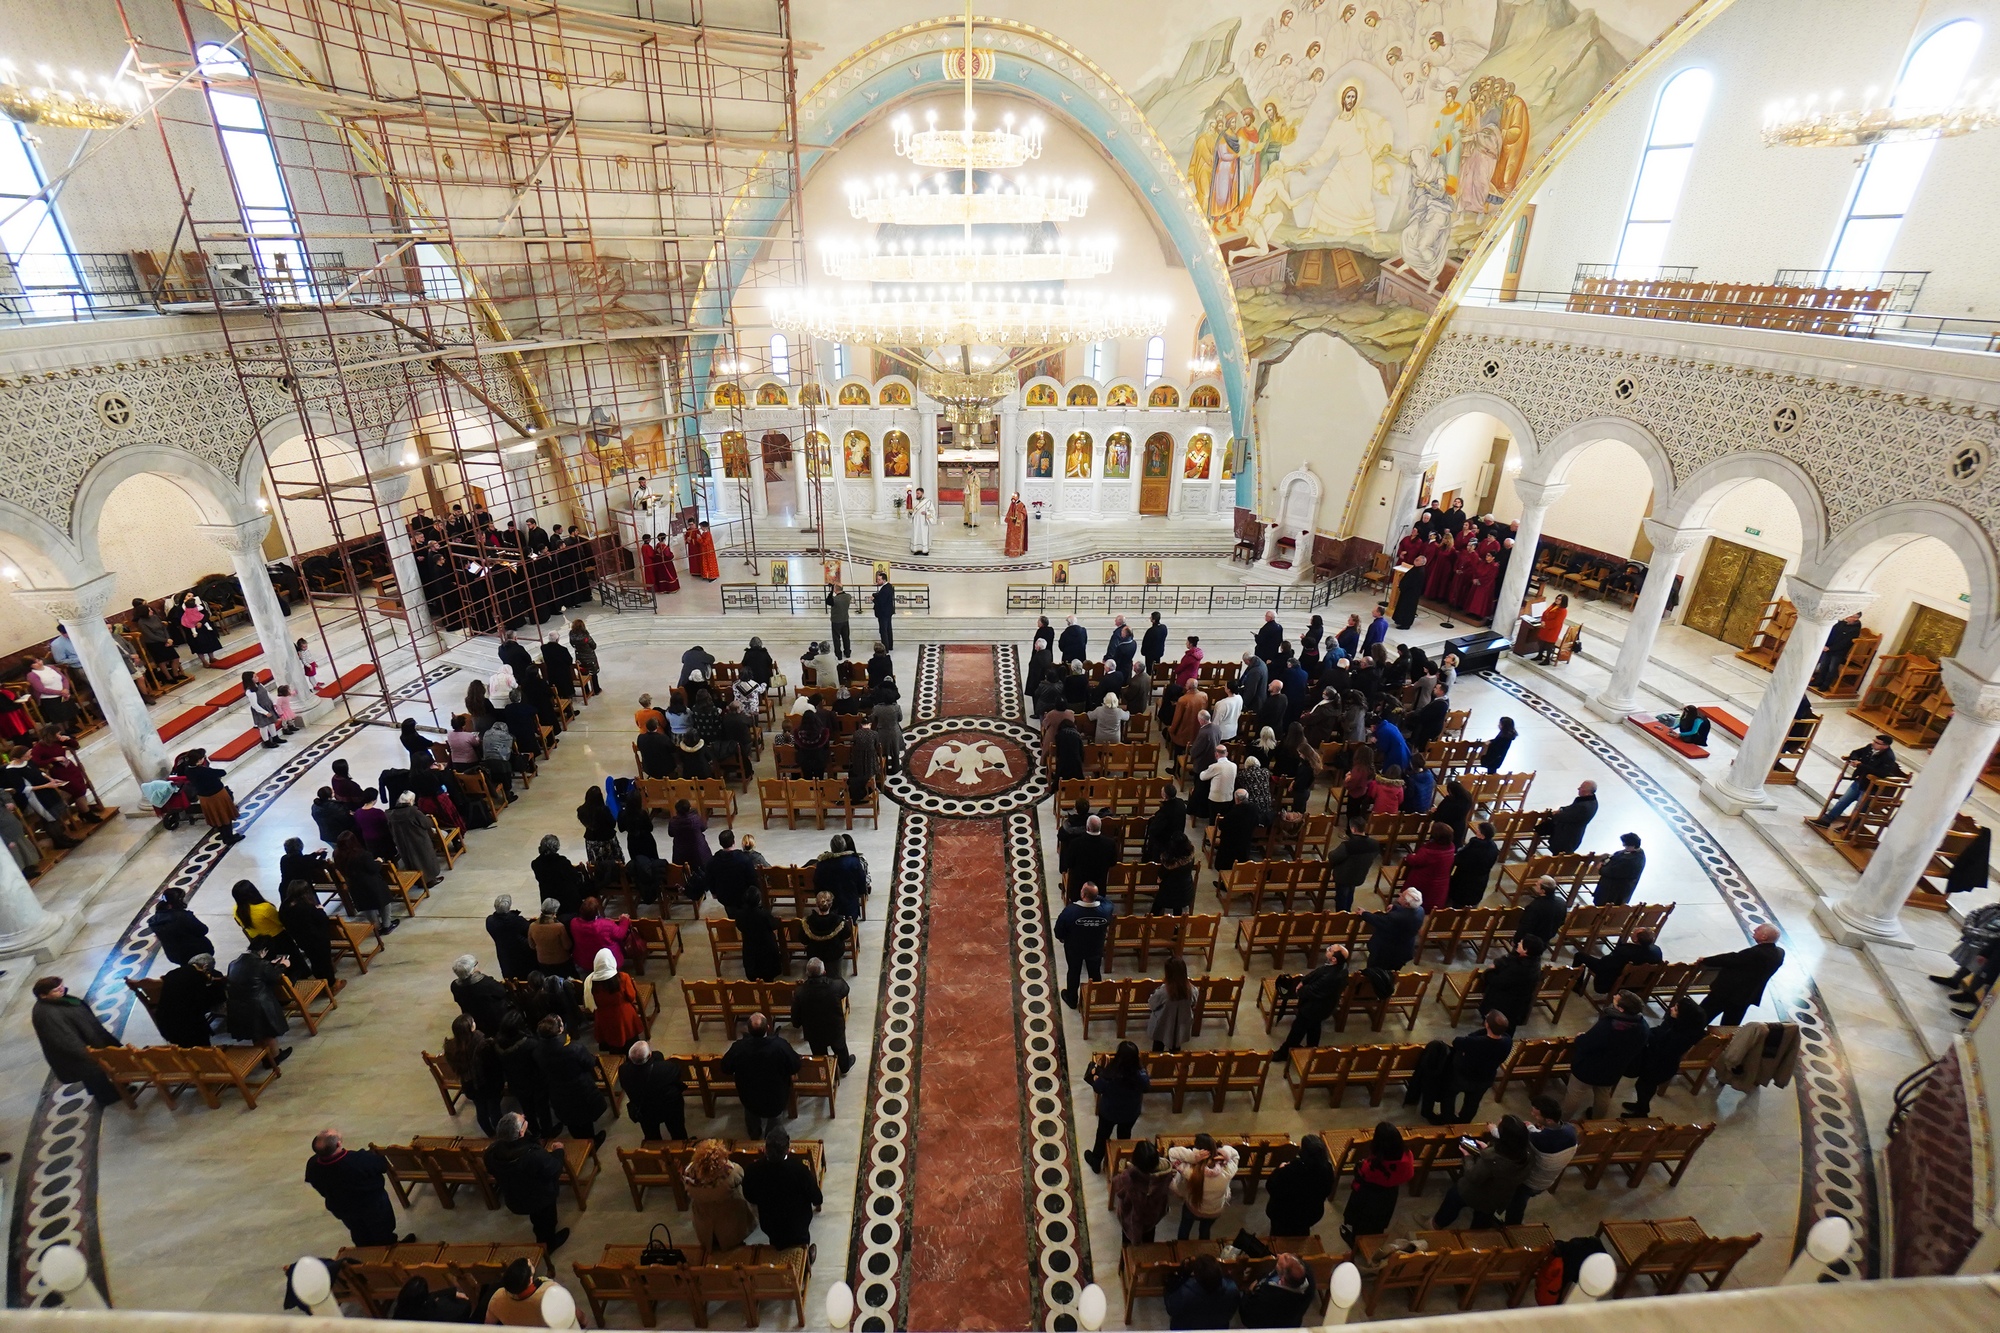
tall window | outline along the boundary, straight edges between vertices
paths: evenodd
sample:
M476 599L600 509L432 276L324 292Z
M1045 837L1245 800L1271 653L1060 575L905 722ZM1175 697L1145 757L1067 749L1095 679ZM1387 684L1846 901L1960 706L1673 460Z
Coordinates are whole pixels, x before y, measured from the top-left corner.
M1101 380L1104 361L1103 348L1102 344L1093 342L1088 345L1086 353L1085 376L1093 380Z
M833 349L833 374L836 381L843 379L848 375L846 345L835 343Z
M1145 381L1149 386L1163 376L1164 368L1165 343L1163 336L1155 335L1148 340L1146 351L1145 370Z
M1893 244L1934 148L1934 138L1873 145L1863 157L1845 213L1828 256L1827 269L1871 282L1887 266ZM1946 105L1955 99L1982 37L1981 27L1971 20L1958 20L1940 27L1917 45L1907 60L1892 97L1891 109L1906 112Z
M779 378L785 378L789 376L790 371L788 341L782 333L772 335L770 344L771 366L772 373Z
M298 228L275 147L257 98L247 95L208 88L208 96L240 202L246 231L256 238L249 244L259 270L267 281L303 281L306 273L303 248L297 238ZM201 73L223 79L249 79L250 71L240 56L222 45L207 42L196 49Z
M0 245L15 268L30 311L40 316L75 317L72 298L60 293L81 291L80 276L70 244L53 204L40 194L47 182L22 126L9 120L0 131L0 218Z
M1672 78L1660 93L1620 240L1614 272L1618 278L1650 279L1656 277L1712 89L1712 77L1702 69L1687 69Z

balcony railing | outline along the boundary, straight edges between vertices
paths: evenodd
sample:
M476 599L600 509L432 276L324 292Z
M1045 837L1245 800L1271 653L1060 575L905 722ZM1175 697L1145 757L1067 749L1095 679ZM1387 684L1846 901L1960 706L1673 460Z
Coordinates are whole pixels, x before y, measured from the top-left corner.
M1518 307L1723 326L1761 328L1990 354L2000 352L2000 319L1925 315L1895 308L1908 289L1901 274L1879 275L1898 283L1875 288L1811 287L1792 284L1701 283L1676 280L1644 281L1580 277L1572 290L1556 292L1523 289L1509 294L1496 287L1475 287L1464 293L1464 304L1499 308Z

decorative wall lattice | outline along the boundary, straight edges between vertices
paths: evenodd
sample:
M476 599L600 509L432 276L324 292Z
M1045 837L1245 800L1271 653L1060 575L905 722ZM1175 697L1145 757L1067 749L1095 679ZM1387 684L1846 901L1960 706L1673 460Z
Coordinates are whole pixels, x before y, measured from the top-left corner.
M1775 370L1564 342L1455 331L1445 335L1423 366L1397 417L1396 431L1413 436L1428 413L1462 393L1497 395L1521 412L1544 450L1569 427L1594 419L1618 416L1644 428L1664 445L1676 487L1715 460L1756 449L1794 462L1812 480L1826 508L1830 538L1871 512L1903 502L1930 501L1965 510L2000 546L2000 473L1982 466L2000 444L2000 431L1990 406L1929 398Z

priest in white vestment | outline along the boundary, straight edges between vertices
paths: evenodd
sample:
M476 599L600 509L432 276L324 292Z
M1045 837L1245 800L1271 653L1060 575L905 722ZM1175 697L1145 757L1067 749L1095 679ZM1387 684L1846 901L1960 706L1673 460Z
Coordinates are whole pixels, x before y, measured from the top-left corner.
M931 529L936 521L936 509L922 489L918 489L910 509L911 527L910 549L913 554L930 554Z

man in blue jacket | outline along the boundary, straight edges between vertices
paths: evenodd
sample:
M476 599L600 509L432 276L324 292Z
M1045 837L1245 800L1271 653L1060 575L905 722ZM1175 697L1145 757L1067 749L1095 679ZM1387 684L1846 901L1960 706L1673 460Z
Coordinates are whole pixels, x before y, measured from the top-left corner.
M1110 923L1115 914L1113 905L1100 901L1097 884L1085 882L1081 887L1078 900L1065 907L1056 922L1054 934L1064 945L1067 964L1067 983L1062 995L1063 1002L1073 1009L1077 1007L1081 974L1087 966L1092 981L1101 980L1103 954Z

